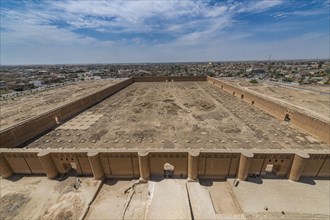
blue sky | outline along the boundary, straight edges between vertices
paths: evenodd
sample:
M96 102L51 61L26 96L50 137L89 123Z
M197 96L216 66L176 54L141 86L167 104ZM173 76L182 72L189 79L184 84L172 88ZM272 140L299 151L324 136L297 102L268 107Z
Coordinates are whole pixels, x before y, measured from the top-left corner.
M271 54L273 59L302 59L329 58L329 0L247 0L237 1L231 0L213 1L163 0L151 1L134 0L118 1L90 1L86 0L64 1L1 0L1 64L46 64L71 63L169 62L253 60L265 60Z

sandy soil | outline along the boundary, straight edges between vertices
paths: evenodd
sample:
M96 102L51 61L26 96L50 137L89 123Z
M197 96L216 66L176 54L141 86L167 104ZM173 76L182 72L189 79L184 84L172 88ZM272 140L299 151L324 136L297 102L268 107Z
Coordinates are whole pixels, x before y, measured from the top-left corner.
M240 87L275 100L305 112L323 120L330 121L330 85L294 85L265 81L261 81L257 84L253 84L243 79L237 79L235 80L228 80L228 82Z
M295 128L291 128L289 124L281 121L239 99L234 99L231 94L226 93L206 82L156 82L154 83L134 83L83 113L84 117L76 117L48 133L26 147L55 148L109 148L160 148L170 149L175 148L242 149L262 148L279 149L328 149L327 145L321 143L306 133L300 131ZM87 129L74 129L78 124ZM91 124L91 117L98 118ZM69 124L73 125L71 130Z
M44 177L40 177L36 176L32 177L15 175L8 180L0 178L0 187L1 191L0 202L0 215L2 220L9 219L7 220L15 219L19 220L24 219L80 219L87 208L87 205L91 202L93 197L96 192L100 182L91 178L78 177L81 181L79 189L75 190L73 186L77 182L77 177L69 177L65 179L51 180Z
M97 81L93 81L79 82L74 84L68 85L62 87L40 92L33 94L16 97L12 100L13 99L8 99L5 101L1 101L0 106L0 130L5 129L19 122L23 121L32 117L43 113L60 106L66 103L73 101L89 94L97 91L107 87L115 83L119 82L119 80L101 80Z

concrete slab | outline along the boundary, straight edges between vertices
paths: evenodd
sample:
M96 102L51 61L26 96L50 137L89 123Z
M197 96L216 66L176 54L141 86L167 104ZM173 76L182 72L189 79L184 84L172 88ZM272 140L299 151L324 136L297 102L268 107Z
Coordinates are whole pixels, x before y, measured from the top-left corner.
M329 217L330 211L330 180L325 180L306 178L302 178L300 182L293 182L286 179L270 179L250 178L248 182L242 181L239 183L238 187L233 187L233 179L228 180L229 185L238 201L243 212L251 216L257 217L261 215L270 216L270 218L274 218L273 214L268 213L280 213L284 212L287 217L290 213L293 216L307 215L312 216L316 215ZM264 210L266 206L268 210Z
M232 194L230 190L227 186L227 181L222 181L200 180L200 182L189 182L187 185L193 214L195 219L244 219L244 215L242 213L235 200L235 198Z
M191 205L194 218L195 219L216 219L216 214L214 210L211 198L209 192L207 188L201 186L199 182L188 182L187 184L189 195Z
M104 183L98 195L95 200L90 207L90 210L85 219L123 219L125 208L128 201L131 195L130 193L125 193L126 189L133 185L133 181L120 181L108 180L104 182Z
M244 215L246 220L264 219L265 220L272 220L276 219L277 220L281 219L290 220L300 220L304 219L309 220L328 220L330 219L329 215L314 214L310 214L290 213L286 213L284 214L280 213L270 212L268 213L248 213Z
M134 187L134 193L132 193L132 196L128 204L127 203L127 208L125 212L124 219L145 219L146 209L147 202L148 196L148 184L139 184Z
M191 216L187 191L185 179L166 179L158 182L154 181L149 181L149 193L147 213L146 218L149 219L191 219Z
M250 178L248 182L241 181L237 187L233 186L233 178L226 182L206 180L198 182L187 182L183 179L152 180L145 184L135 184L137 180L107 180L101 187L101 182L89 177L78 177L81 181L79 189L75 190L73 186L77 182L77 178L72 176L56 180L50 180L45 177L31 176L21 176L15 175L8 180L0 178L0 213L1 219L80 219L88 211L85 219L191 219L193 214L194 219L299 219L330 219L329 207L330 187L330 180L303 178L298 183L283 179Z
M239 207L235 198L230 190L227 185L227 181L213 181L211 186L209 188L210 195L212 200L213 204L216 214L221 214L230 215L241 214L241 211Z

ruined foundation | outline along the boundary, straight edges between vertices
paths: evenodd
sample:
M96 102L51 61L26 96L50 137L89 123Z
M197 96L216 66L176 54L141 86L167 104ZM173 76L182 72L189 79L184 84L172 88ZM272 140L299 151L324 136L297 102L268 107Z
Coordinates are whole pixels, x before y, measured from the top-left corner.
M270 172L279 177L287 177L291 180L298 181L300 177L330 177L330 156L328 151L313 149L301 151L292 149L287 151L279 150L238 150L214 149L210 150L204 149L197 150L187 149L143 149L139 148L133 149L109 149L96 148L92 151L88 149L51 149L45 150L33 148L24 149L20 147L34 138L58 126L58 124L73 117L114 94L135 82L158 82L207 81L218 88L220 92L224 91L243 101L248 105L252 105L268 113L282 121L290 117L289 123L298 128L305 131L327 144L330 144L330 127L329 123L293 110L274 102L239 89L220 80L208 77L133 77L83 98L16 125L5 130L0 133L1 147L0 173L3 178L7 178L15 174L26 174L45 175L52 180L59 174L67 173L71 169L76 170L78 176L93 176L97 179L108 178L138 178L142 181L147 181L152 177L163 177L168 174L163 167L167 163L175 167L170 175L174 178L187 178L192 181L198 178L224 179L228 177L235 177L241 180L246 180L252 175L265 175ZM158 145L151 140L149 144Z

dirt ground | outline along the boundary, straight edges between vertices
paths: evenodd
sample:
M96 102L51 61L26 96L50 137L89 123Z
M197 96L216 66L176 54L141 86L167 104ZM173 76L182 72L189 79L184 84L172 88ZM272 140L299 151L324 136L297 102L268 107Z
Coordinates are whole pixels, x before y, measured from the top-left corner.
M157 148L172 149L176 148L209 149L250 149L254 148L263 149L328 149L327 145L320 142L308 134L292 127L287 123L279 120L239 99L237 99L206 82L158 82L142 83L134 83L105 100L89 109L80 115L61 125L28 145L27 148L59 148L63 147L70 148L141 148L148 149ZM78 129L80 127L85 129Z
M89 94L97 91L119 82L121 80L109 79L110 80L88 81L80 82L52 89L18 97L14 97L13 101L10 97L5 101L0 101L0 130L3 130L19 122L23 121L32 117L43 113L67 103L73 101Z
M80 219L83 215L97 190L101 182L90 178L79 177L80 182L78 190L74 189L74 184L77 184L77 178L72 176L65 178L60 178L56 180L50 180L43 176L32 176L34 177L14 175L9 180L0 178L0 187L1 191L0 202L0 219L7 220L15 219L19 220L24 219L40 219L44 220L49 219L65 219L69 220L74 219Z
M243 79L227 79L231 84L267 97L285 104L295 108L312 115L313 116L330 122L330 85L295 85L265 81L261 81L257 84L253 84Z

